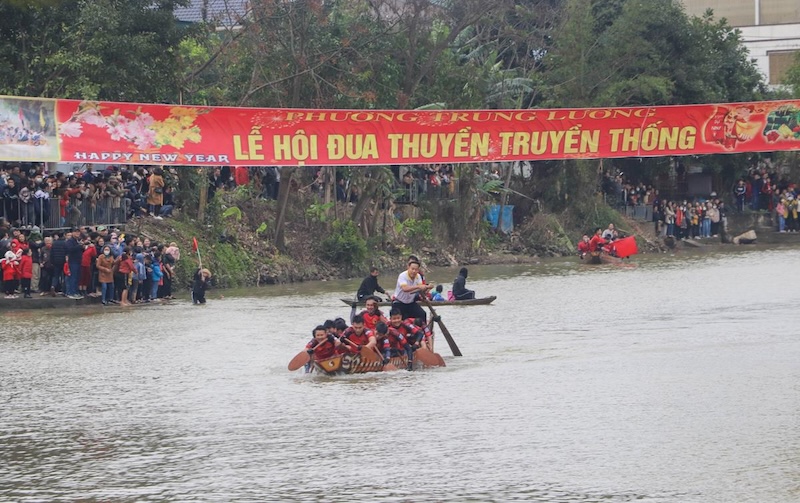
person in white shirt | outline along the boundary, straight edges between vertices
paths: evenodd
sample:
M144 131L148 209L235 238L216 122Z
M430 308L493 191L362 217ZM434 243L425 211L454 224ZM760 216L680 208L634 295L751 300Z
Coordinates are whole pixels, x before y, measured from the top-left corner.
M426 295L434 286L425 284L419 272L420 266L419 261L412 258L408 263L408 269L398 276L392 307L400 310L404 319L410 318L427 320L427 315L424 309L416 302L417 294L422 295Z

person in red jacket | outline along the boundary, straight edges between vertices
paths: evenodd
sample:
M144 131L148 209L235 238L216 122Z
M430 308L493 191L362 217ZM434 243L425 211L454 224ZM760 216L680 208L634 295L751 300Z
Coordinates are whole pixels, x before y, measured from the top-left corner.
M602 238L601 233L601 228L598 227L589 242L589 252L603 251L603 246L607 244L606 240Z
M4 257L0 262L0 269L2 269L3 286L5 291L5 298L16 298L15 292L16 290L17 284L18 262L15 254L11 251L7 251Z
M83 244L84 250L82 254L79 284L79 294L85 296L88 294L94 294L95 290L92 284L92 267L94 264L97 257L97 250L93 243ZM75 274L76 270L71 272Z
M234 179L237 186L241 186L249 184L249 168L242 166L238 166L234 168Z
M589 253L590 249L589 245L590 243L590 239L587 235L583 235L581 240L577 246L578 253L580 258L583 259L586 254Z
M21 284L21 288L24 298L31 298L31 287L33 272L32 250L30 248L26 248L22 251L22 255L19 261L19 273Z

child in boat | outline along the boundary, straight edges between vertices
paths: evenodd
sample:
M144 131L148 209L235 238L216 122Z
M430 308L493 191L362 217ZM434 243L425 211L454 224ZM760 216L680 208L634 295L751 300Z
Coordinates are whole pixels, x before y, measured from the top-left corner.
M443 285L439 284L432 293L431 296L431 300L434 301L445 301L445 299L442 294L443 290Z

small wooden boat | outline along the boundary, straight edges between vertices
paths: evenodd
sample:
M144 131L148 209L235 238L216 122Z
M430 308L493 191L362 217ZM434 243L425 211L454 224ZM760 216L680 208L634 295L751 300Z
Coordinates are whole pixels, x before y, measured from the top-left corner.
M430 304L435 307L444 306L463 306L486 305L490 304L498 297L494 296L480 298L463 300L445 301L430 301ZM349 299L341 298L340 300L345 304L350 305L355 302L359 306L365 306L365 301L356 302L354 299ZM390 306L392 302L380 302L379 306Z
M614 264L621 263L623 259L608 254L604 252L594 251L596 252L591 252L586 255L586 262L590 264Z

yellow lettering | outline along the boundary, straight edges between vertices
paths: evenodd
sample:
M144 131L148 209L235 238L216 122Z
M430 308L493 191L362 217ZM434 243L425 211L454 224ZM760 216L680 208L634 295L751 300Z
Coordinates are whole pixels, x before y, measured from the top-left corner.
M531 155L540 155L544 154L547 148L547 132L541 133L543 132L536 131L532 133L531 144Z
M619 151L620 141L620 137L622 133L623 129L612 129L608 131L611 136L611 152L615 152Z
M638 150L639 146L640 134L640 129L623 129L622 147L622 151L633 151Z
M445 134L443 133L438 134L439 142L441 146L441 155L444 157L450 157L450 147L455 135L454 133L449 133Z
M414 157L419 157L419 145L420 141L419 134L415 133L416 134L403 134L403 158Z
M581 132L581 140L580 151L584 153L588 152L597 153L599 148L599 141L600 131L596 130L590 131L585 130Z
M574 154L578 153L578 142L580 134L579 130L570 128L565 134L563 153L566 154Z
M249 156L242 151L242 144L240 135L233 135L234 158L238 160L248 160Z
M565 134L565 131L549 131L550 140L551 144L551 153L557 154L559 150L559 146Z
M369 134L364 137L364 143L362 153L362 159L369 159L367 158L377 159L379 154L378 153L377 140L375 134Z
M467 130L463 130L455 135L454 156L457 157L464 157L468 156L469 138L469 134Z
M683 150L689 150L695 148L696 134L697 132L695 127L691 126L686 126L681 129L679 136L679 148Z
M273 138L274 155L276 160L287 160L291 159L291 143L289 135L275 135Z
M390 154L391 158L395 159L399 158L399 145L403 135L394 133L396 134L389 134L388 138L390 142Z
M529 155L530 134L526 132L516 132L514 136L513 147L513 155L517 156L520 155Z
M510 144L511 140L514 135L514 132L500 132L499 134L501 141L501 155L504 156L508 155L510 152Z
M249 160L264 160L264 154L260 153L263 148L262 141L264 136L260 135L248 135Z
M428 134L422 134L421 138L420 147L420 155L424 158L432 158L436 155L437 149L437 136Z
M484 157L488 156L489 152L490 137L489 133L473 133L471 137L470 146L470 156L475 157L479 156Z
M651 151L655 149L658 145L659 135L660 130L654 126L645 128L641 135L641 149L645 151Z
M344 137L341 135L332 134L328 136L327 151L328 149L328 158L332 160L341 160L344 156L344 150L343 146L344 142Z
M672 150L677 149L678 138L679 134L679 127L673 127L671 128L663 128L660 135L659 142L658 146L659 150L663 150L668 149Z

